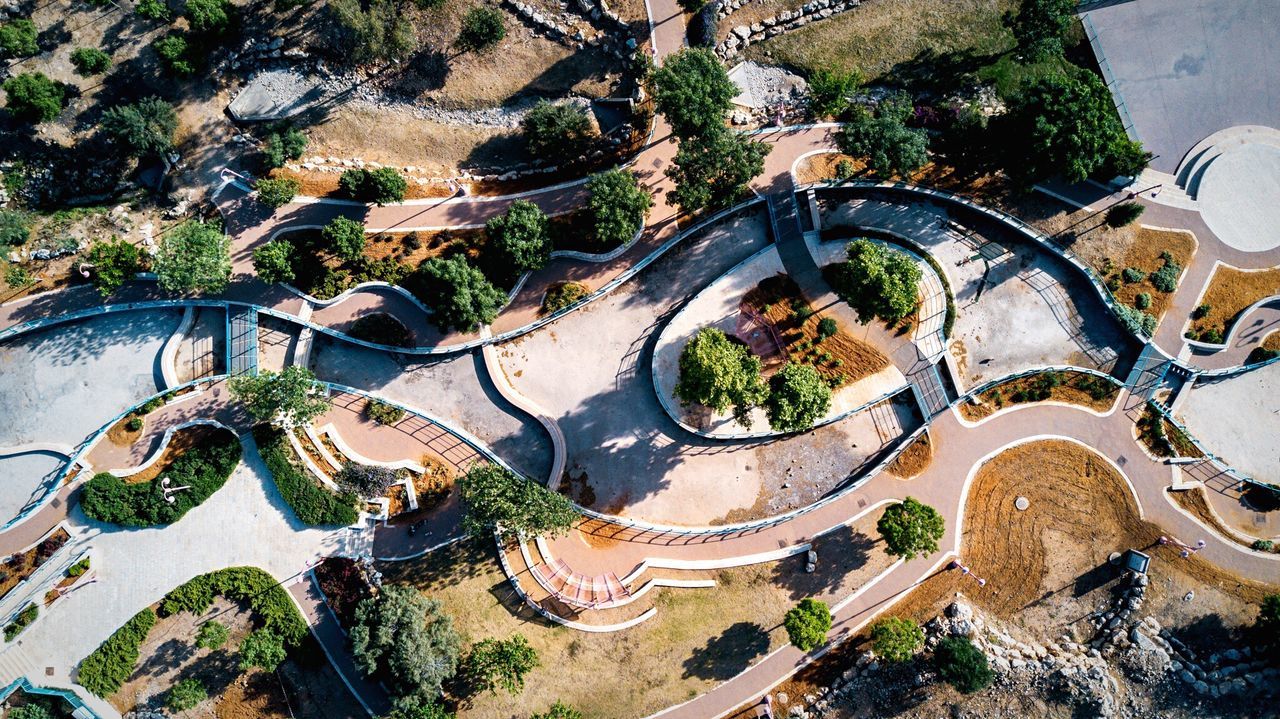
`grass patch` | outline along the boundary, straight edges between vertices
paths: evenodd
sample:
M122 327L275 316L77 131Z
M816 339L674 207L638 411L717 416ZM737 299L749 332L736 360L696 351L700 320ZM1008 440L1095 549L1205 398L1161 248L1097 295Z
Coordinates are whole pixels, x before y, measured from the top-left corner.
M352 524L359 518L356 510L357 498L352 494L337 494L318 484L303 467L282 430L266 425L258 425L253 431L261 456L282 496L301 522L311 526L339 526Z
M782 360L812 365L834 390L881 371L890 365L888 358L873 346L849 335L837 324L834 333L829 334L820 327L825 320L814 312L793 280L785 275L776 275L761 282L744 296L743 302L773 327L775 336L784 344ZM765 366L778 363L764 357Z
M1087 373L1066 371L1046 371L1004 382L981 393L978 397L981 403L965 402L959 406L962 416L969 421L978 421L993 414L1008 405L1046 401L1055 401L1079 405L1097 411L1105 411L1111 407L1119 391L1119 387L1115 383Z
M1210 279L1208 289L1201 300L1202 304L1210 306L1208 313L1194 321L1188 336L1201 339L1216 332L1218 336L1225 339L1242 312L1251 305L1267 297L1280 294L1280 268L1256 271L1248 271L1222 265L1217 267Z

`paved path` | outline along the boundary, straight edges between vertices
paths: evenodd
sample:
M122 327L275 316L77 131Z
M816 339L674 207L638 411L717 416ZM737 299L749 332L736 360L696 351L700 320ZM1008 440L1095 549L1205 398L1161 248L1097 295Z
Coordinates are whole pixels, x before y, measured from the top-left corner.
M308 572L305 576L289 584L289 591L305 617L315 638L342 680L371 717L383 717L391 712L391 704L387 692L379 683L370 680L356 667L348 646L348 637L334 614L328 607L312 572Z

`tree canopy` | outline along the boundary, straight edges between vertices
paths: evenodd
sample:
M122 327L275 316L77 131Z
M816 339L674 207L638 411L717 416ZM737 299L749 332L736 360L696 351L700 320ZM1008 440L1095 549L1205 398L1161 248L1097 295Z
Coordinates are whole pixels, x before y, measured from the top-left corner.
M163 236L157 253L152 260L152 266L157 275L161 288L171 292L218 292L226 288L231 276L230 241L219 225L195 220L190 220L176 226Z
M259 278L270 284L292 282L295 278L292 262L293 245L287 241L277 239L269 242L253 250L252 257L255 271Z
M492 47L506 37L506 30L501 13L497 9L481 6L476 6L469 10L464 17L457 43L461 49L471 51L481 51Z
M328 0L327 7L339 29L343 53L354 62L390 62L405 58L416 49L417 43L413 26L403 14L399 3L394 0L370 0L365 8L361 0Z
M1105 221L1108 226L1114 228L1119 228L1130 224L1138 219L1144 212L1145 206L1136 202L1125 202L1115 205L1108 209L1105 215Z
M764 404L770 425L775 431L790 432L807 430L826 414L830 406L831 389L812 365L790 362L770 378L770 392Z
M307 147L308 141L306 135L294 128L286 128L273 132L267 136L263 150L264 158L264 165L269 168L275 168L282 167L287 161L300 158Z
M232 9L228 0L187 0L184 15L188 20L191 28L194 32L217 34L225 30L230 26Z
M652 73L652 93L657 109L669 122L676 137L682 140L722 128L733 98L741 91L729 78L721 62L711 51L703 48L686 48L667 57L662 66Z
M917 263L904 253L866 239L856 239L847 246L847 261L837 266L833 278L833 288L840 297L857 311L861 322L866 324L876 317L890 323L896 323L911 313L917 306L922 272Z
M352 199L366 203L370 202L380 205L403 201L407 187L407 181L395 168L383 167L371 170L362 168L344 171L339 179L340 188Z
M255 186L259 202L270 208L274 209L284 206L293 200L301 188L301 182L293 178L282 178L278 179L264 179L258 180Z
M788 611L784 618L784 627L792 644L803 651L807 652L825 643L827 634L832 626L832 618L829 608L825 602L811 598L805 598L795 607Z
M938 551L938 542L945 532L945 520L933 507L926 505L911 497L907 497L904 501L894 504L887 508L877 523L877 528L886 543L886 549L890 554L909 560Z
M33 21L27 18L17 18L0 24L0 57L13 58L33 56L39 52L38 37L38 31Z
M990 668L985 654L968 639L963 637L952 636L944 638L935 649L934 659L940 675L962 693L971 693L979 691L991 684L994 679L994 673Z
M595 132L590 119L582 107L566 103L557 103L541 100L522 119L522 133L526 146L531 156L559 164L571 162L588 151L595 136Z
M131 104L109 108L103 114L99 128L105 137L128 155L138 157L167 153L173 148L173 136L177 126L177 116L172 106L157 97L150 97Z
M924 633L920 626L911 618L887 617L875 623L871 630L874 651L877 656L887 661L898 663L908 661L924 644Z
M1002 24L1011 30L1017 42L1017 54L1023 60L1035 63L1063 53L1063 41L1077 10L1078 0L1022 0L1017 12L1009 11L1002 16Z
M586 184L589 193L588 208L593 220L596 242L603 247L619 246L631 240L643 226L644 220L654 201L645 189L640 186L634 174L627 170L615 169L593 175Z
M36 123L48 122L57 118L66 103L66 89L64 85L38 72L26 72L5 80L2 85L7 97L6 107L13 117Z
M744 426L750 426L750 411L764 401L768 393L760 374L761 363L743 344L731 341L722 331L714 328L702 328L683 348L679 361L679 380L674 390L675 395L684 402L702 404L721 414L731 409L736 421Z
M488 538L497 529L504 534L521 533L531 535L564 534L578 518L578 512L565 497L499 466L488 464L475 464L458 482L465 513L462 526L469 535L478 539Z
M515 634L506 640L489 638L476 643L463 663L463 675L473 691L489 691L495 694L500 687L512 695L518 694L523 690L526 675L540 664L537 653L521 634Z
M810 110L816 118L838 117L849 107L849 96L855 92L861 83L861 77L855 72L844 73L821 69L813 73L808 80Z
M327 410L329 405L322 388L316 381L315 375L307 368L291 364L280 372L263 371L255 375L241 375L230 379L229 388L232 396L245 405L252 417L259 421L275 422L287 428L308 425Z
M384 682L398 709L433 704L441 692L441 684L455 674L458 662L460 641L451 618L443 612L440 603L424 596L410 585L384 585L377 596L363 600L357 608L350 634L353 658L358 668L368 676Z
M873 113L861 108L855 110L837 135L837 142L842 152L858 157L865 157L869 168L885 178L893 175L906 176L928 163L928 137L924 130L907 127L906 122L910 117L913 109L910 97L903 92L882 101Z
M92 265L91 282L104 298L115 292L139 271L141 255L139 249L129 242L114 237L109 241L95 241L86 254L85 261Z
M112 60L108 54L96 48L81 47L73 50L70 57L71 61L76 68L78 74L85 76L100 74L109 68Z
M486 224L486 233L493 246L516 273L540 269L549 261L552 250L548 219L538 206L525 200L515 200L505 213L491 218Z
M748 136L723 128L717 128L700 135L690 137L681 141L672 165L663 172L675 182L676 186L666 197L687 213L708 208L728 207L746 195L748 182L764 171L764 159L772 149L772 145L752 140Z
M1097 76L1083 69L1067 74L1051 74L1032 81L1012 98L1007 113L999 118L998 134L1006 139L1004 164L1010 174L1027 183L1059 175L1072 182L1079 182L1093 176L1108 178L1115 175L1133 176L1138 174L1150 159L1139 143L1129 139L1117 115L1110 92Z
M346 217L337 217L321 230L322 238L333 253L344 260L353 261L362 256L366 242L365 229L363 223Z
M452 329L468 332L476 330L481 324L491 324L507 298L503 292L492 285L482 272L469 264L464 256L458 255L447 259L432 258L424 262L404 283L425 304L433 310L431 321L444 331Z

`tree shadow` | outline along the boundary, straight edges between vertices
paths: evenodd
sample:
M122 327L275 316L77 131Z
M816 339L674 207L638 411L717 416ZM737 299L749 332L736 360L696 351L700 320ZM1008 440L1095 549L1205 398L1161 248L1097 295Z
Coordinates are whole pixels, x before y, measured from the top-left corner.
M895 82L914 92L946 93L970 81L973 74L998 59L1000 54L980 54L970 49L940 52L932 48L926 48L910 59L895 64L886 75Z
M863 568L869 558L870 549L878 542L846 524L818 539L813 544L813 549L818 555L815 571L811 573L805 571L807 556L800 555L775 563L773 581L787 590L791 599L797 601L806 597L821 596L832 592L840 586L842 579L850 573Z
M695 648L692 655L683 662L684 671L683 678L694 678L718 681L725 681L735 676L747 668L759 657L763 656L769 649L769 634L759 623L740 621L727 628L717 637L710 638L703 647Z

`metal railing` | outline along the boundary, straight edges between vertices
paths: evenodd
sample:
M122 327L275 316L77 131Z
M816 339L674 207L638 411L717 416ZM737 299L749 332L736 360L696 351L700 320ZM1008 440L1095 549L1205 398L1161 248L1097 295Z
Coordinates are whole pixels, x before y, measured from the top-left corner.
M98 719L99 715L89 708L81 698L73 691L66 689L60 689L44 687L39 687L33 684L25 677L19 677L7 686L0 690L0 701L5 701L16 691L20 690L25 693L60 698L72 706L73 716L82 717L86 716Z

